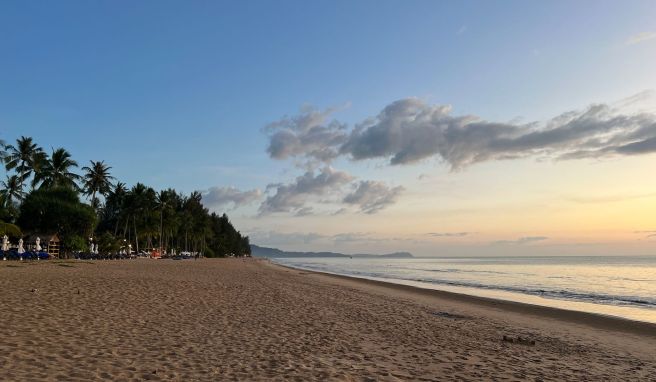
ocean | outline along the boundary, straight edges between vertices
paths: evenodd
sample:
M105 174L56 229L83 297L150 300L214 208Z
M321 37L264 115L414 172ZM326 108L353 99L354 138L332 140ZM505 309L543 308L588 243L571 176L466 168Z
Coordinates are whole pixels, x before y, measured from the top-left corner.
M375 280L479 296L619 317L627 319L656 323L656 256L564 257L503 257L382 259L361 258L279 258L271 260L282 265L302 269Z

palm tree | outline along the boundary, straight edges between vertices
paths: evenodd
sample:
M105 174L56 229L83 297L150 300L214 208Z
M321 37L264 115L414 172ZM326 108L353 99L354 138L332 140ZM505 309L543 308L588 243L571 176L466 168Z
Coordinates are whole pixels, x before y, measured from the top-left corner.
M137 253L139 250L139 243L140 231L143 238L145 236L149 244L151 238L156 231L151 221L155 220L153 211L156 201L156 192L150 187L148 187L141 183L137 183L128 193L125 200L125 208L129 213L126 222L126 228L128 227L130 218L132 218L132 224L134 229L136 249Z
M1 139L0 140L0 161L5 162L7 155L7 150L6 152L7 146L7 145L5 141Z
M16 142L16 146L10 145L6 146L7 153L5 159L6 171L16 169L19 175L19 182L21 190L25 180L28 179L33 172L35 162L42 155L43 151L37 144L33 142L33 138L22 136Z
M115 179L110 175L109 171L111 167L106 165L103 161L96 161L90 160L91 166L86 166L81 169L86 172L83 178L84 186L84 191L86 195L91 197L92 206L97 207L96 193L105 196L112 190L112 185L111 181Z
M22 200L25 194L22 190L22 185L20 179L17 175L11 175L13 176L8 176L6 180L2 182L0 192L0 196L5 204L5 206L11 205L13 202Z
M42 151L40 151L33 154L31 167L32 169L33 176L31 184L31 188L33 191L36 187L38 179L42 177L44 169L47 168L48 160L48 154Z
M156 207L159 209L160 215L159 242L160 250L167 248L165 237L166 239L167 234L172 235L172 230L174 229L176 221L176 213L175 209L179 198L175 190L168 188L170 189L160 191L157 196L156 203ZM165 220L167 224L164 224Z
M114 236L118 235L119 224L125 214L125 203L126 195L128 191L125 184L121 182L117 182L113 189L107 194L104 206L101 211L101 219L110 222L109 227L114 226Z
M76 182L82 178L69 170L73 167L78 167L77 162L71 159L71 156L69 152L63 148L59 148L54 150L51 156L43 166L40 173L36 174L35 184L40 183L40 187L45 188L50 188L59 187L70 188L76 191L79 191L79 187Z

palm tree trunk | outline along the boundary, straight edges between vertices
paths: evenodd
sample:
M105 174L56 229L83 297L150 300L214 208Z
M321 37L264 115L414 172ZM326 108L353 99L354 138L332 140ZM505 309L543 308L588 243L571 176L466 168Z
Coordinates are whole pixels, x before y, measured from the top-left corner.
M123 237L125 238L126 233L128 232L128 228L129 220L130 215L128 213L126 220L124 228Z
M24 165L25 167L25 161L21 161L21 167L20 182L20 190L24 189L23 188L24 180L25 170Z
M116 238L118 229L119 221L118 217L117 217L115 225L114 235Z
M137 229L136 222L136 216L133 216L133 218L135 237L136 249L137 255L139 252L139 241Z
M161 209L160 212L160 227L159 246L160 247L159 250L161 256L162 250L163 231L163 209Z

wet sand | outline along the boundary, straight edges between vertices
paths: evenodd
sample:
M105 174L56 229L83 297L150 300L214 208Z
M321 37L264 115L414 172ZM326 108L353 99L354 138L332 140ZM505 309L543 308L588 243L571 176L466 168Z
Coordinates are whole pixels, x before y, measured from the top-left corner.
M0 264L0 317L0 380L21 381L46 380L164 380L187 381L245 380L343 380L347 381L446 380L590 381L607 380L656 381L656 326L587 314L491 300L283 268L259 259L182 260L165 260L40 262L26 263L9 262ZM508 338L522 337L522 341L502 341L504 335Z

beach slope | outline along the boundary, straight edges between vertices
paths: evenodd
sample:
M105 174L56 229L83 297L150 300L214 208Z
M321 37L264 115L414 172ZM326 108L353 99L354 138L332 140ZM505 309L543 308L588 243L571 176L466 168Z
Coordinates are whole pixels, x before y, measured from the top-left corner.
M656 327L652 325L494 301L288 269L255 259L208 259L195 261L147 260L125 261L10 263L0 264L0 313L0 380L168 380L191 381L238 380L389 380L528 380L532 381L595 380L656 380Z

